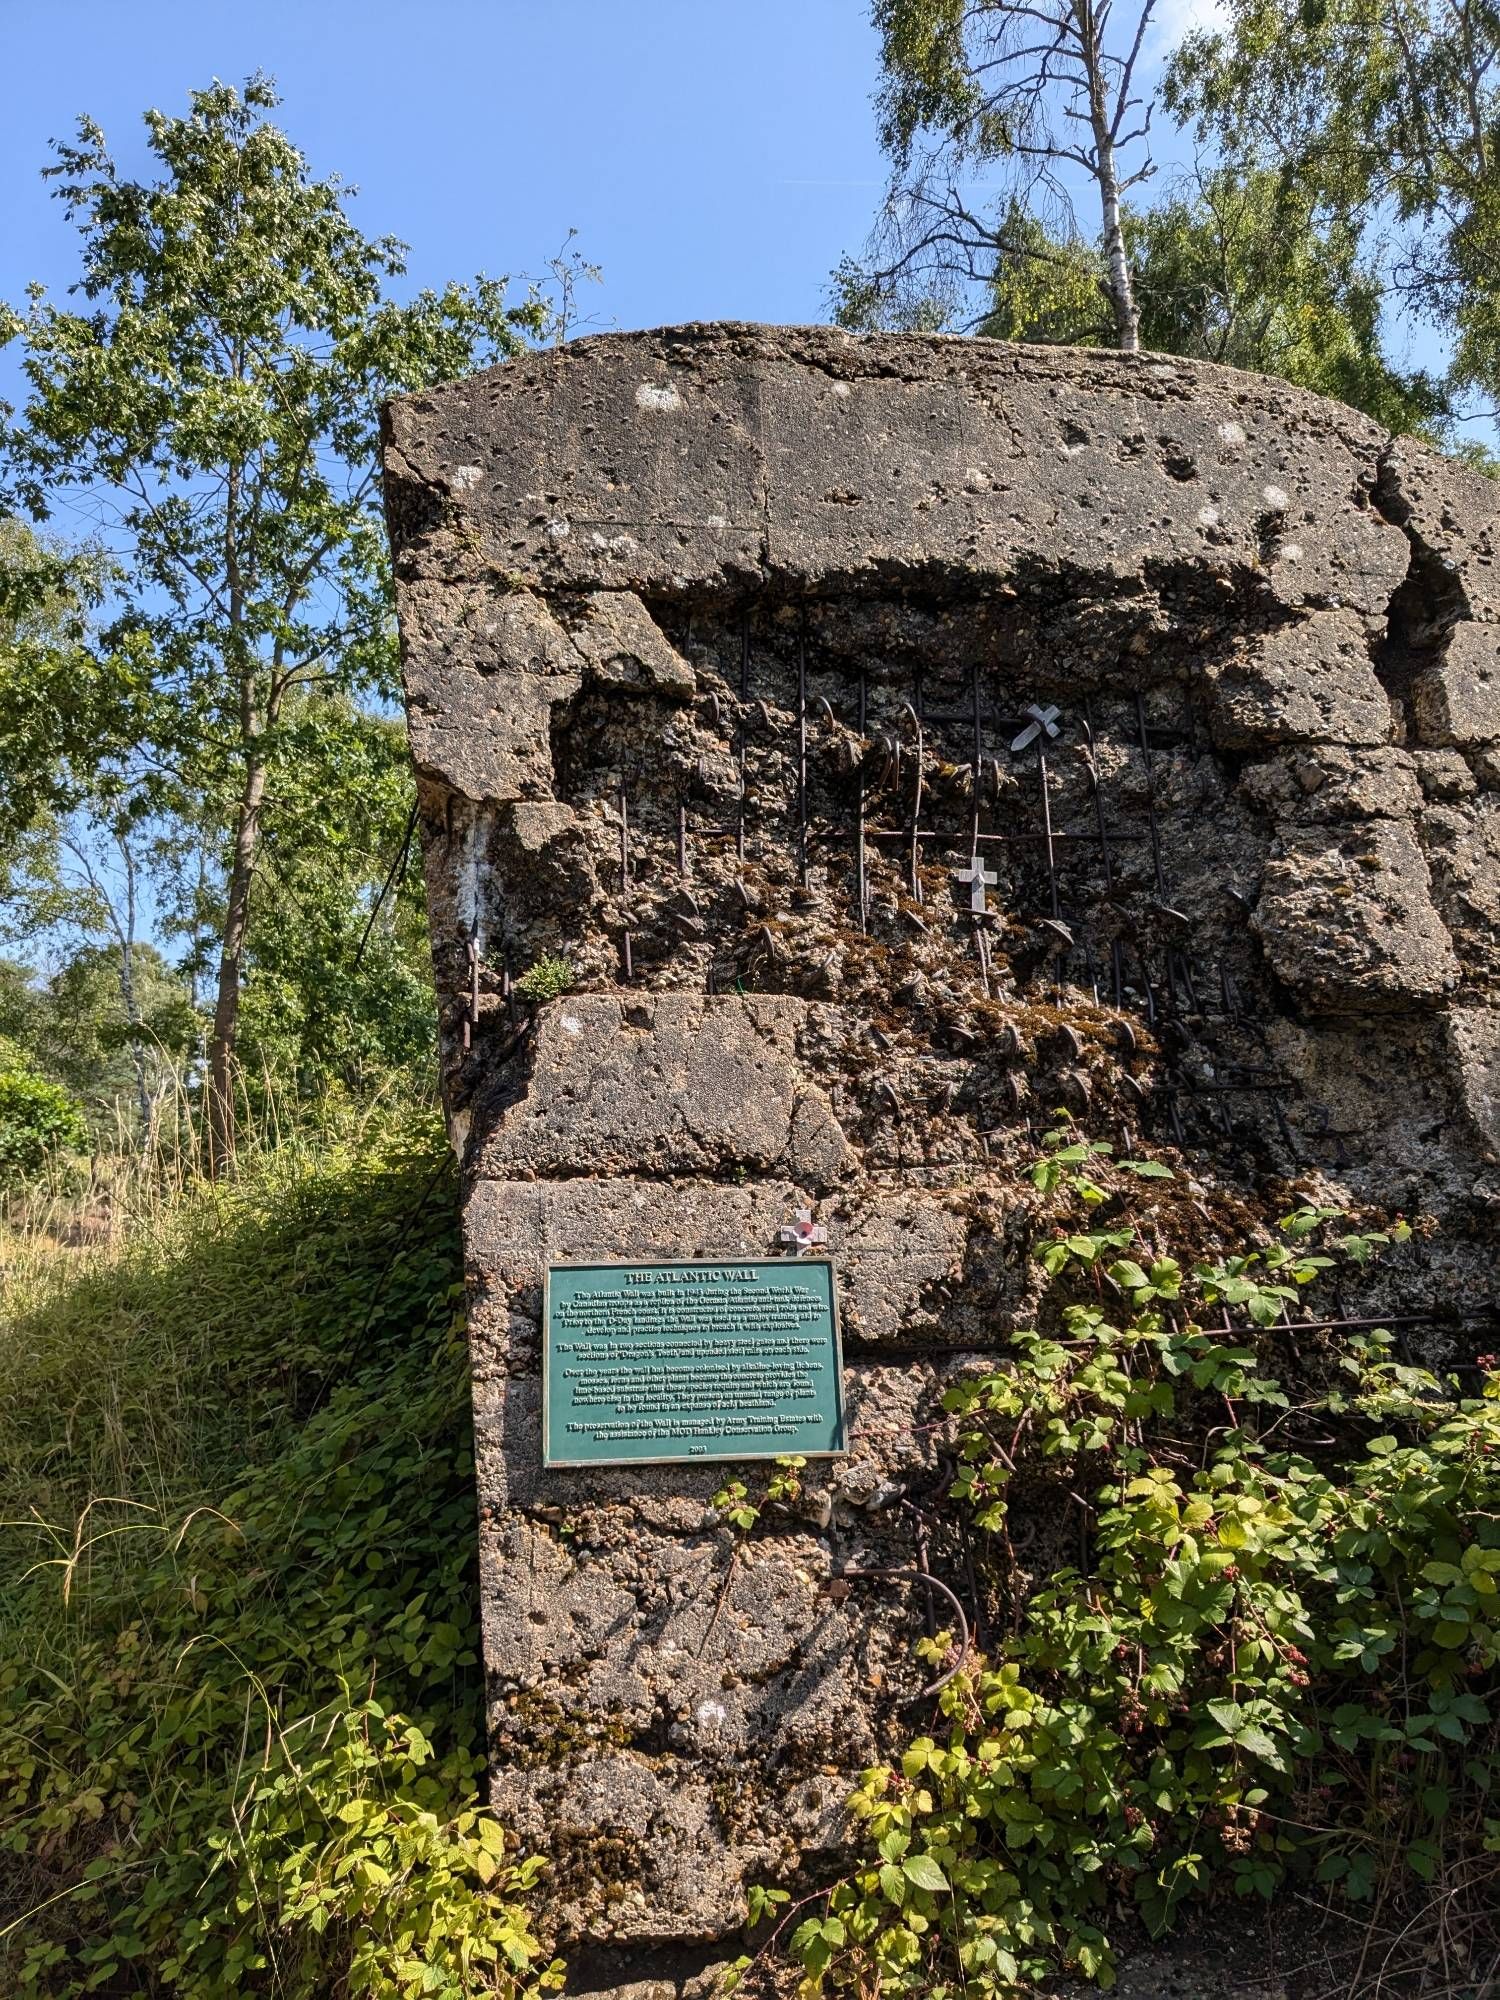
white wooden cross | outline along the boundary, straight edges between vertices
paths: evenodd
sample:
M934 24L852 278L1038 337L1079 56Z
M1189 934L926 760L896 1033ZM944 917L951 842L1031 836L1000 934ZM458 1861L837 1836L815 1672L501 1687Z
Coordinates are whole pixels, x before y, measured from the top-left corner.
M987 914L986 888L997 886L998 878L997 872L985 869L979 856L975 853L967 867L955 871L955 880L970 885L970 911L977 915Z

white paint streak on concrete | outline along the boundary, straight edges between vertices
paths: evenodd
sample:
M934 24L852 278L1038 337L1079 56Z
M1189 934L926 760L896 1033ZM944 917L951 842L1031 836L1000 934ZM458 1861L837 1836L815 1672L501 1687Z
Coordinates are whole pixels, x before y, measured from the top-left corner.
M671 384L643 383L636 388L635 401L639 408L661 411L674 411L681 407L681 398L676 388Z
M479 483L483 476L482 466L474 465L461 465L452 472L449 482L452 489L458 492L468 492Z
M483 851L485 838L482 822L476 815L470 822L465 834L455 888L455 908L462 935L472 940L482 956L485 941L484 932L485 896L490 883L490 867Z

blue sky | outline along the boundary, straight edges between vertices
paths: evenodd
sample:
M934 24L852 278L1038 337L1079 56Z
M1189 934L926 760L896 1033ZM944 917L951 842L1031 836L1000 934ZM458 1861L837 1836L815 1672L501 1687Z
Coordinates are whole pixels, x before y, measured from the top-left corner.
M361 190L352 212L362 229L407 240L414 286L485 272L541 272L573 228L578 252L604 268L605 282L581 293L581 310L603 326L633 327L698 318L820 320L830 268L864 239L884 182L871 108L877 53L866 0L511 0L393 4L388 0L74 0L62 15L24 0L0 0L0 296L16 304L30 279L61 293L78 275L77 237L39 172L83 111L99 121L123 170L155 175L144 144L143 110L183 111L191 88L269 70L284 95L279 119L319 173L337 172ZM63 502L52 522L64 535L89 531L92 510ZM0 353L0 395L19 400L16 348ZM145 920L154 930L158 911L148 890Z
M871 104L878 58L866 0L405 0L73 0L61 11L24 0L0 1L0 296L15 301L29 278L62 289L76 275L76 239L39 176L52 137L69 135L80 111L97 117L123 166L144 169L143 109L183 110L189 90L216 77L238 82L258 67L274 74L285 97L280 118L319 173L337 171L362 190L354 215L368 233L394 232L411 244L413 282L436 283L476 272L540 272L573 228L579 253L603 267L604 284L585 293L585 309L600 326L637 327L703 317L792 322L825 318L828 274L842 254L861 248L884 186ZM1159 0L1152 48L1159 57L1189 25L1212 17L1219 0ZM1161 188L1184 157L1183 141L1159 121L1153 141ZM1422 329L1393 341L1398 356L1441 364ZM14 351L0 355L0 396L15 389Z
M586 293L586 309L604 323L633 327L693 318L820 319L829 268L863 239L884 181L870 104L877 54L865 0L497 0L493 4L330 0L74 0L64 11L0 0L0 186L4 192L0 295L14 300L30 277L62 287L76 274L74 236L38 176L52 137L68 135L79 111L98 118L122 162L144 166L141 111L183 109L189 88L266 68L284 93L281 121L320 172L337 171L362 189L355 217L369 233L393 232L412 244L412 277L425 284L472 273L539 270L574 227L580 252L604 268L605 284Z

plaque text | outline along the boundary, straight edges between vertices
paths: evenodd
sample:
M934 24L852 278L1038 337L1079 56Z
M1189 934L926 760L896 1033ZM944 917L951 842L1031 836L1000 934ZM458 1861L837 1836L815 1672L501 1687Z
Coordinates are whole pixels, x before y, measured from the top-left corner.
M836 1454L844 1450L844 1415L834 1276L828 1259L782 1259L760 1262L558 1265L548 1268L544 1349L544 1457L549 1466Z

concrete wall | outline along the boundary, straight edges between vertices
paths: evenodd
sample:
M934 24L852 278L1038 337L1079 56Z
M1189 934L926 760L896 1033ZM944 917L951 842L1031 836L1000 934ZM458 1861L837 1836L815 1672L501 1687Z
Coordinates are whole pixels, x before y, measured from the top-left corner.
M931 1564L983 1617L931 1423L944 1382L1024 1322L1033 1296L1027 1159L1059 1104L1101 1136L1183 1150L1192 1176L1161 1195L1175 1237L1209 1249L1299 1193L1397 1208L1443 1223L1399 1301L1433 1352L1465 1352L1451 1300L1486 1297L1500 1170L1500 611L1495 486L1285 385L1184 362L935 339L707 325L586 340L390 407L385 472L442 1020L445 1101L464 1168L495 1804L525 1843L551 1852L554 1914L606 1981L654 1959L674 1978L731 1949L749 1880L803 1878L838 1859L841 1799L919 1689L925 1592L845 1573ZM712 1512L713 1468L541 1473L537 1366L541 1270L550 1258L766 1254L799 1207L813 1210L842 1272L854 1449L736 1557ZM1044 1491L1018 1502L1022 1554L1040 1573L1072 1551L1067 1508ZM544 955L568 960L573 988L534 1006L513 985ZM978 830L990 883L979 915L961 878ZM1011 748L1042 710L1050 864L1037 743Z

